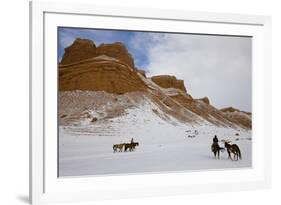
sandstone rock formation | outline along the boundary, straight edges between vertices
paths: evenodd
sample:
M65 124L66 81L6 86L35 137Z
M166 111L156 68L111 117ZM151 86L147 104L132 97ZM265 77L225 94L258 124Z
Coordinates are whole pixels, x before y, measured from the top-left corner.
M98 48L92 40L77 38L70 47L65 48L65 52L60 64L59 65L59 90L62 91L81 90L104 91L111 93L121 94L134 91L142 91L146 89L146 86L137 73L138 72L134 67L134 62L126 47L122 43L118 42L111 44L101 44Z
M79 63L75 63L67 65L59 65L59 90L61 91L82 90L101 91L105 91L110 93L121 94L128 92L139 91L143 91L147 88L143 81L139 77L136 70L133 69L126 64L115 59L105 56L98 56L98 57L90 59Z
M175 100L187 109L191 111L197 115L201 117L212 124L214 124L220 126L232 126L232 122L220 111L208 103L205 102L207 98L199 99L193 99L190 95L185 95L181 94L177 95L171 96L171 98Z
M68 64L79 61L94 57L96 56L96 46L93 41L87 39L83 39L77 38L73 43L72 45L66 48L65 47L65 52L61 61L61 64Z
M242 111L238 109L231 107L228 107L220 109L221 111L226 113L229 112L242 112L248 115L251 115L251 113L249 112Z
M219 110L222 111L225 116L236 124L240 125L240 126L248 128L252 128L252 116L250 112L241 111L241 110L232 107L229 107Z
M120 42L115 42L117 43L109 44L102 44L98 47L97 48L96 53L97 51L97 55L104 55L115 58L127 64L132 68L134 68L134 61L131 55L130 53L129 55L127 48Z
M144 77L146 77L146 72L145 71L141 69L137 69L138 72Z
M184 85L184 81L182 80L177 79L175 76L165 75L157 75L159 76L155 76L151 77L151 80L155 83L161 87L166 88L177 88L185 92L186 92L186 89Z
M197 100L200 100L207 104L210 104L209 98L208 97L204 97Z
M227 108L220 110L211 105L209 99L206 97L198 99L194 99L189 95L179 93L178 95L169 96L173 99L189 110L211 123L220 126L228 126L232 127L233 125L241 127L246 129L250 129L252 127L251 122L251 114L247 112L241 111L237 109L233 108Z
M128 51L126 47L120 42L118 42L111 44L101 44L100 46L96 47L95 43L92 41L87 39L83 39L77 38L73 43L73 44L66 48L65 47L65 52L60 64L64 65L72 63L91 58L103 55L109 56L119 60L127 64L132 68L134 68L134 61L131 55Z

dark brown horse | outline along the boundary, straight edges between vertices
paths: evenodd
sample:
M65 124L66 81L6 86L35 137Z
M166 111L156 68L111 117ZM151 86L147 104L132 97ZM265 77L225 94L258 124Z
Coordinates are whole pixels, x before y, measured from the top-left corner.
M217 157L215 156L218 156L218 160L219 158L221 149L222 150L224 150L224 148L220 147L218 143L216 142L214 142L211 147L211 149L214 154L215 158Z
M137 142L133 142L129 143L125 143L124 147L125 145L124 151L128 151L126 150L133 151L137 145L138 147L139 145L139 143Z
M238 146L239 145L234 144L230 144L227 142L225 142L225 148L226 148L228 153L228 157L232 160L236 160L240 159L240 161L242 157L241 156L241 152ZM231 154L232 152L234 155L234 156L232 159Z

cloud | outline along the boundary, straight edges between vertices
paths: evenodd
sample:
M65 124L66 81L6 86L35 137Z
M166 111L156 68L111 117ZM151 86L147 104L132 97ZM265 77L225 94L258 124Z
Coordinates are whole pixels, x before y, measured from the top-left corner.
M168 74L184 80L188 92L196 98L207 96L210 98L212 104L219 108L229 106L233 106L244 110L251 111L251 39L244 37L215 36L203 35L169 34L157 33L145 33L134 36L135 38L130 40L137 42L140 49L147 53L147 57L149 62L147 66L148 76Z

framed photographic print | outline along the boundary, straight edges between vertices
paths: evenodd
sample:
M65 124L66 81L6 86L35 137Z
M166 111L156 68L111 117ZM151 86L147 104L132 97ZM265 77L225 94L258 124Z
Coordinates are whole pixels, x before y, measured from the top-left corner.
M40 1L30 3L30 68L30 109L30 199L32 204L138 197L241 190L270 187L271 179L271 90L270 17L248 15L224 14L151 9L122 8L70 3L53 3Z

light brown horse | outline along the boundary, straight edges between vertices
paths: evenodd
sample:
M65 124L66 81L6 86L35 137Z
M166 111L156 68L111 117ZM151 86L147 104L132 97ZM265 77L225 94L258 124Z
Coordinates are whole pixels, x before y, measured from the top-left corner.
M122 152L123 148L125 145L125 143L120 143L122 144L114 144L113 147L113 151L115 152L119 150L119 152Z

